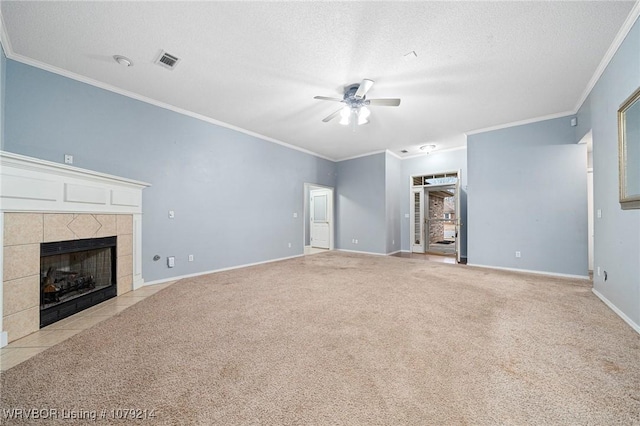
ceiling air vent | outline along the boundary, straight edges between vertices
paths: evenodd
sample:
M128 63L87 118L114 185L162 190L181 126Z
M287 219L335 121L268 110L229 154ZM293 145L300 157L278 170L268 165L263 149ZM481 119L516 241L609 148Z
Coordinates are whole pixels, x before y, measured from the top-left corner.
M180 60L179 58L164 51L161 51L160 55L156 61L157 64L171 70L175 68L177 64Z

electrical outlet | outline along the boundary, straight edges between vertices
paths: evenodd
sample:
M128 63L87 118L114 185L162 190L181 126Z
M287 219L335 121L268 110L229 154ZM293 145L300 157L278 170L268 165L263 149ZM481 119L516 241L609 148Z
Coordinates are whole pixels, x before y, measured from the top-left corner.
M174 219L175 217L175 212L173 210L169 210L168 215L168 216L170 219Z
M293 218L297 218L298 217L298 213L296 212L293 213Z
M175 257L173 256L171 256L167 258L167 264L169 268L173 268L175 265Z
M67 154L65 154L64 157L64 163L67 164L73 164L73 155Z
M289 241L288 246L290 249L292 246L292 245Z
M598 266L596 272L598 277L599 276L601 275L601 268Z
M515 257L517 258L521 258L521 253L520 251L516 251L515 253Z
M194 255L190 254L188 257L188 261L191 262L195 261L194 260Z
M358 244L358 239L355 239L355 244Z
M597 209L597 213L596 211L597 218L602 218L602 211L601 209Z

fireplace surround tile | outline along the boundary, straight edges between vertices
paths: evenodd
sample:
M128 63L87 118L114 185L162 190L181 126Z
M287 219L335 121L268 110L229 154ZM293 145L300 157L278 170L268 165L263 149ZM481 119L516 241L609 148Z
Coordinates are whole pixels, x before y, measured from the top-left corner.
M4 282L34 275L39 274L40 256L40 244L23 244L23 245L4 246L4 263L3 280Z
M0 347L38 330L40 322L40 294L34 303L31 289L25 295L18 291L23 278L36 276L40 281L40 244L59 241L68 241L94 237L98 238L116 236L123 241L123 246L116 252L125 258L116 262L117 274L124 286L118 285L117 294L122 294L144 285L141 269L141 255L142 191L149 183L93 171L0 150L0 177L2 184L0 191L0 222L3 238L0 260L4 267L3 278L0 282L0 291L4 296L4 303L0 304ZM35 306L20 310L33 302ZM40 292L39 284L34 287ZM97 193L104 195L96 198Z
M126 275L118 278L117 296L119 296L132 291L133 289L133 275Z
M75 235L76 239L82 239L91 238L95 236L98 231L101 227L101 225L92 214L78 214L74 215L74 219L69 223L68 227Z
M101 225L100 229L97 232L95 236L99 238L108 236L117 235L116 219L116 215L111 215L97 214L93 216Z
M124 235L119 235L117 238L117 256L119 257L127 255L133 255L133 234L126 234Z
M19 245L33 243L39 243L43 241L43 213L6 213L4 219L4 246Z
M124 255L122 256L117 256L117 273L116 275L118 279L125 276L132 275L133 267L133 255Z
M21 278L14 280L4 282L3 311L4 315L10 315L28 309L39 306L39 301L40 295L39 291L40 285L40 278L38 274L33 276Z
M75 235L67 226L75 219L73 214L67 213L69 214L44 214L44 242L48 242L72 240L75 239Z
M37 214L21 213L5 213L5 243L10 242L15 244L4 246L3 329L8 332L10 342L39 330L40 318L40 243L22 244L20 238L25 235L25 241L35 241L37 232L23 232L19 227L31 225L40 228L41 242L64 241L95 237L118 236L116 259L117 271L117 295L123 295L133 290L133 224L132 215L112 215L60 213L41 213Z
M133 234L133 217L130 215L119 215L116 217L117 231L117 235Z
M11 341L12 341L25 336L39 330L39 326L40 310L38 306L9 315L3 317L3 327L7 332Z

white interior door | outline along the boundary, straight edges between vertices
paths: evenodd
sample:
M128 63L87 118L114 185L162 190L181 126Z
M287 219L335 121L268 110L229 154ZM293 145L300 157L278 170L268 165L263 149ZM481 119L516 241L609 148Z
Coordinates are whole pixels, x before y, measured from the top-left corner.
M412 189L411 224L412 252L423 253L425 252L425 232L424 209L424 188Z
M312 247L328 249L330 248L330 228L329 219L330 191L324 190L311 190L310 195L310 243Z

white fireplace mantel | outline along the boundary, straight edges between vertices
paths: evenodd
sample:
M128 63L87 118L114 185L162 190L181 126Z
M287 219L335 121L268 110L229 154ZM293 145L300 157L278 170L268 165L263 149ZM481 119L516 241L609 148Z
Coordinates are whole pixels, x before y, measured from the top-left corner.
M31 213L55 213L133 215L133 290L145 284L142 277L141 245L142 235L142 190L151 185L143 182L97 172L8 152L0 151L0 241L4 241L4 213L22 212ZM7 337L2 324L3 312L3 242L0 246L0 348L7 344Z

